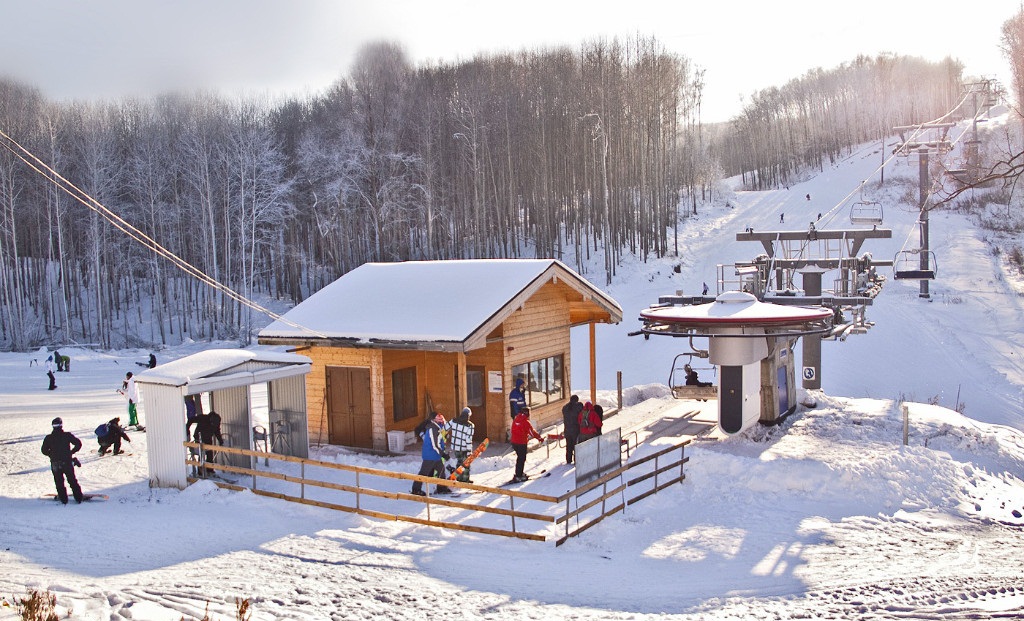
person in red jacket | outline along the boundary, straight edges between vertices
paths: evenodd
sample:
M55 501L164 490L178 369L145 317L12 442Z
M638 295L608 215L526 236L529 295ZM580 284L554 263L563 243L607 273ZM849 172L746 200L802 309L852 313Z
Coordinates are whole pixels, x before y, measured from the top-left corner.
M587 401L579 414L579 432L578 443L581 443L600 434L603 423L602 417L596 412L592 403Z
M512 480L516 482L526 481L528 477L524 471L528 441L532 437L542 442L542 438L530 421L530 407L521 407L512 424L510 437L512 446L516 454L515 474Z

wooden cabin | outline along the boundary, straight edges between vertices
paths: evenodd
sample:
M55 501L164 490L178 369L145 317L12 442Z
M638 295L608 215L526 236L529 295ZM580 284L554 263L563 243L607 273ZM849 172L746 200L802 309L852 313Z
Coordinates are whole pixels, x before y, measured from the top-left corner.
M429 412L438 411L448 420L469 405L478 437L504 442L511 422L508 396L517 377L525 380L534 424L539 428L561 421L561 408L571 395L570 327L591 325L590 363L593 377L595 323L618 323L623 318L620 305L558 260L463 260L365 264L331 283L258 333L260 344L288 345L312 360L312 370L306 377L310 443L388 449L389 433L408 435Z

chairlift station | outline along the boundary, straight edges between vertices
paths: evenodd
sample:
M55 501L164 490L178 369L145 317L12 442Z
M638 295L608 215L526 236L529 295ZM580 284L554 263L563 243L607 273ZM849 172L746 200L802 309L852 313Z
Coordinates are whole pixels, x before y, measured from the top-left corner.
M866 333L873 324L864 315L886 280L875 268L894 266L894 261L877 261L861 248L867 240L892 238L892 230L880 228L881 205L858 203L851 211L851 223L870 224L871 229L817 230L812 222L806 231L746 231L736 234L737 241L761 242L764 252L750 261L718 266L716 296L665 295L639 315L642 327L636 334L689 338L690 352L679 355L707 359L716 369L720 428L729 435L740 433L758 422L774 424L796 409L796 375L795 344L803 337L801 378L804 389L821 388L821 340L845 340L849 335ZM708 398L708 387L674 385L675 361L669 386L677 398ZM827 290L824 286L824 274L839 271ZM708 349L696 348L694 338L708 338Z

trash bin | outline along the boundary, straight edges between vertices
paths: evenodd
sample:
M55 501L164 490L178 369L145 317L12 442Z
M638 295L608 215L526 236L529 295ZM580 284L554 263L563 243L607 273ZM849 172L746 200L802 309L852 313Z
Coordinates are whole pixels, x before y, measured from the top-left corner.
M390 452L397 453L405 452L405 431L387 431L388 443L388 448Z

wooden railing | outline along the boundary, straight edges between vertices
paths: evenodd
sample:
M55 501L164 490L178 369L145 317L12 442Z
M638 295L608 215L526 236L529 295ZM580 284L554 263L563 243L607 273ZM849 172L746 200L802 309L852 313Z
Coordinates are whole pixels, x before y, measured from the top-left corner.
M646 497L685 479L683 466L688 460L684 453L688 440L626 464L594 481L557 497L525 491L480 485L360 466L320 461L252 450L187 442L182 444L193 453L185 461L194 471L188 482L202 480L204 469L218 474L212 480L220 487L239 491L247 489L259 495L382 519L537 541L547 540L545 534L522 524L565 524L565 535L556 540L556 546L594 526L605 518ZM205 461L206 451L227 455L240 455L262 460L293 464L278 469L298 469L297 474L235 466ZM471 502L429 493L430 485L439 483L460 490L484 493ZM385 489L382 480L420 481L427 496ZM469 523L475 514L496 515L508 518L508 527L481 526ZM351 482L330 481L312 476L309 471L317 468L346 473ZM403 506L392 501L411 502L426 505L426 517L401 510ZM628 498L629 489L645 483L650 487ZM641 468L646 471L624 481L624 476ZM441 507L448 511L442 516L434 515ZM595 490L600 490L596 497L584 500ZM227 480L224 475L239 476L238 480ZM338 494L348 498L349 502L339 502ZM678 450L678 457L666 457ZM281 489L289 485L298 490ZM590 511L600 505L599 512Z

